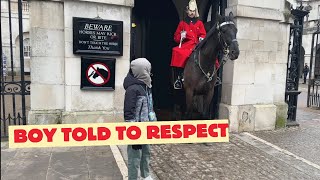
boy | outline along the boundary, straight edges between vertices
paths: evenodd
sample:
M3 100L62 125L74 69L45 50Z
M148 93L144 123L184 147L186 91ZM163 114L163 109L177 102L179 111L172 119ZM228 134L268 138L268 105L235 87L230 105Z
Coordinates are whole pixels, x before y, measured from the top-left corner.
M153 104L151 90L151 64L147 59L143 58L139 58L132 61L130 65L130 70L127 76L124 81L123 85L126 91L125 95L124 108L124 117L126 122L137 122L156 121L156 117L153 108ZM128 145L127 149L128 159L128 180L138 180L138 172L140 168L141 176L146 180L152 180L149 169L150 153L150 145Z

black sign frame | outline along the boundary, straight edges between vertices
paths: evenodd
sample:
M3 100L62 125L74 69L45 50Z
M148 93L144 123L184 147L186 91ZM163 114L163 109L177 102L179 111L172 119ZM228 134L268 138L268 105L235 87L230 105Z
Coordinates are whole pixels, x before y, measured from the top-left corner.
M113 56L123 56L123 21L118 21L99 19L85 18L77 17L73 17L73 53L81 55L99 55L106 56L104 55ZM88 26L94 29L84 30L86 24L93 24L104 25L100 27L106 29L102 30L95 30L94 26ZM109 46L110 41L114 37L116 39L115 43L118 43L118 46L113 45ZM110 40L97 40L97 37L107 38ZM114 31L108 31L108 26L112 25L112 30L117 29ZM101 33L110 33L110 37L103 35L105 34L100 34ZM111 33L116 33L116 36L113 37ZM83 34L80 34L80 30L83 30ZM92 34L95 38L91 38ZM105 48L112 48L110 49L104 49ZM100 35L96 34L99 32ZM95 44L100 43L102 44Z
M115 83L116 59L114 58L110 58L90 57L81 57L81 82L80 89L83 90L101 90L114 91L115 89ZM96 73L100 78L103 73L97 73L97 69L92 67L92 65L97 65L97 64L101 65L103 68L103 65L107 66L108 72L108 76L104 77L103 80L107 82L100 84L95 84L92 80ZM92 69L94 69L94 73L89 75L90 69L92 72Z

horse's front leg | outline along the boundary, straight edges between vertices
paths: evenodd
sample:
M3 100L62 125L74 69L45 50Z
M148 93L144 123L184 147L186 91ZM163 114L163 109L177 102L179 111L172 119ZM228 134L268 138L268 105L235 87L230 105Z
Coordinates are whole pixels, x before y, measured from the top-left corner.
M193 98L194 92L193 94L193 89L189 88L191 89L185 89L186 95L186 114L185 119L189 120L192 119L193 103Z
M214 91L214 86L213 86L204 97L204 109L203 107L204 111L202 113L204 119L210 119L210 105L213 97Z

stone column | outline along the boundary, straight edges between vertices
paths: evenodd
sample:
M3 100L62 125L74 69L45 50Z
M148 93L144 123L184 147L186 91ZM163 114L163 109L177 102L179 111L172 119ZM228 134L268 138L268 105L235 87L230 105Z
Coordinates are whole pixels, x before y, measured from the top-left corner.
M59 123L61 120L61 113L65 108L65 97L64 86L65 82L64 67L64 58L65 54L64 47L64 13L63 2L55 1L46 1L30 0L30 37L32 50L31 51L31 60L30 64L31 72L31 110L28 117L28 124L46 124Z
M76 1L66 0L31 0L30 5L31 22L30 25L31 32L30 36L32 49L31 74L31 110L29 113L29 124L73 123L85 123L100 122L123 121L123 106L124 90L122 86L123 80L127 73L129 68L130 58L130 46L131 10L134 0L80 0ZM81 56L73 54L73 26L72 21L73 17L94 18L123 21L123 56L116 56L115 91L84 91L80 89L81 75Z
M275 128L277 119L286 118L286 105L284 101L286 74L287 55L288 51L289 25L285 23L283 14L284 8L284 0L266 0L262 1L250 0L229 0L226 14L232 11L236 18L236 22L238 29L238 38L240 49L240 55L238 60L229 62L224 66L222 98L220 106L220 118L228 118L230 121L230 130L235 132L244 131L270 130Z
M85 0L80 1L64 1L64 7L65 49L65 91L66 95L65 102L65 110L62 116L62 123L79 123L104 122L123 121L123 106L124 96L123 81L129 69L130 57L130 46L131 14L131 9L133 5L133 1L129 1ZM100 17L101 19L123 21L123 56L116 56L115 91L84 91L80 89L81 56L73 54L73 29L72 18L74 17L93 18Z

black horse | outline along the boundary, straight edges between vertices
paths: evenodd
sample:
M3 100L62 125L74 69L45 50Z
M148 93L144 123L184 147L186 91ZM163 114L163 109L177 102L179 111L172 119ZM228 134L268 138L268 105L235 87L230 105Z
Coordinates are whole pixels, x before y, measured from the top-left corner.
M215 25L211 28L207 34L205 39L198 44L194 49L192 53L187 61L184 71L184 87L186 99L186 119L192 119L193 103L195 96L199 95L203 95L203 105L202 118L207 119L210 117L209 111L210 105L214 92L214 87L216 82L217 76L217 70L215 67L215 60L217 57L219 51L224 53L224 58L232 60L236 60L239 55L239 46L236 38L237 30L236 26L233 20L234 18L232 13L230 13L229 16L223 16L217 15L217 21ZM220 62L221 66L224 64Z

